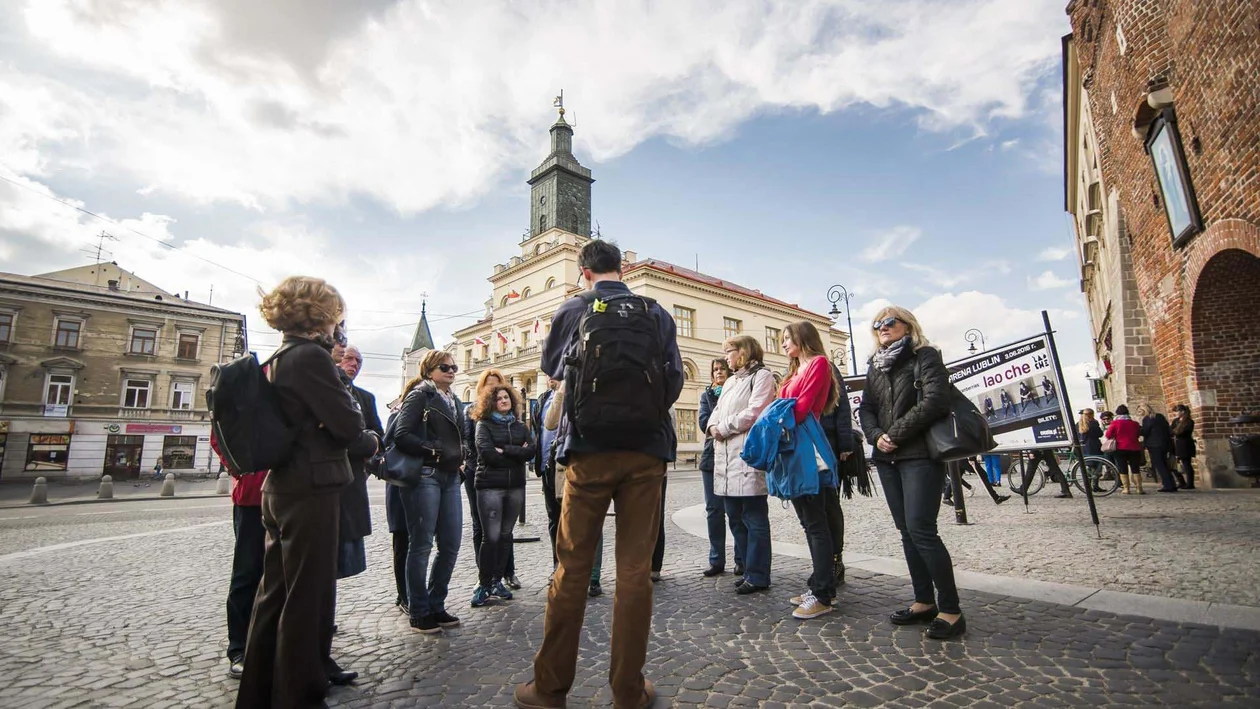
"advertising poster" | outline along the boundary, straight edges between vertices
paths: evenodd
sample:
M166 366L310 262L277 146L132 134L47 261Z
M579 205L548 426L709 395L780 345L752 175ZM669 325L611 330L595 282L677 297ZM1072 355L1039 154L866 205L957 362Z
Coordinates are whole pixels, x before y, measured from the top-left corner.
M985 415L998 446L995 452L1071 446L1067 427L1073 419L1064 411L1047 336L1040 336L991 349L986 352L947 364L951 381ZM856 428L860 430L858 410L862 400L865 377L844 378Z

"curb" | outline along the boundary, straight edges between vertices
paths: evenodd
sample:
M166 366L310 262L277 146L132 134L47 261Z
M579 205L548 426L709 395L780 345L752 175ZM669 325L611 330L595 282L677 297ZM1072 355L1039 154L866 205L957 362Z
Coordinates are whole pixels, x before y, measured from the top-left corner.
M1014 577L987 574L955 569L955 581L959 588L1016 598L1051 603L1095 611L1184 623L1191 623L1235 629L1260 630L1260 608L1238 605L1171 598ZM844 553L845 566L908 579L909 573L904 559ZM692 536L708 539L704 505L700 504L680 509L670 517L674 524ZM807 545L772 540L772 553L795 558L810 559ZM733 538L727 538L727 547L734 548Z
M108 499L86 498L73 498L40 504L20 503L0 503L0 509L38 509L61 506L91 504L119 503L120 502L178 500L213 498L230 498L229 494L212 493L190 493L168 497L163 497L156 495L132 495L120 496Z

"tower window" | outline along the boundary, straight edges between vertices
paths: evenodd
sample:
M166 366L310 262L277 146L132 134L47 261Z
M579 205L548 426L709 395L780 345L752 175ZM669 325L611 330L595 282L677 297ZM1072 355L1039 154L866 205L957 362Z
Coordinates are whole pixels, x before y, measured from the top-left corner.
M541 232L547 230L547 215L540 215L539 220L539 231Z

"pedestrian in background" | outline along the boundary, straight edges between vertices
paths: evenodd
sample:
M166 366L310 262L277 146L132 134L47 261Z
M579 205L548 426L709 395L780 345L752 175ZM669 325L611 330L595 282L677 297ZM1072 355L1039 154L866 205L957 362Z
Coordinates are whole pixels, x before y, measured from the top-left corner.
M484 532L481 522L474 474L478 466L478 454L475 441L476 420L470 415L466 415L463 422L464 462L462 478L472 524L472 542L475 560L479 560L481 547L484 541ZM489 388L508 385L508 381L500 370L491 368L482 372L478 379L473 401L478 401ZM504 571L504 580L507 587L513 590L520 589L522 585L516 575L514 548L508 547ZM522 415L520 411L516 411L518 417ZM471 413L470 406L465 413Z
M1172 450L1173 434L1167 418L1161 413L1154 412L1149 405L1143 404L1139 409L1139 414L1142 418L1140 433L1144 447L1149 453L1152 467L1161 482L1161 487L1156 491L1167 493L1176 492L1178 488L1169 467L1168 459Z
M510 601L514 595L502 584L508 551L513 545L513 528L525 503L526 463L535 457L536 445L524 422L516 417L521 404L515 390L507 386L486 388L471 415L476 421L475 443L478 453L478 464L474 475L477 492L478 514L482 522L483 542L478 558L479 583L473 594L472 607L480 607L493 598Z
M231 578L226 605L228 638L227 657L229 661L229 678L238 679L242 676L248 630L258 586L263 574L266 532L262 522L262 486L268 472L265 470L241 475L232 471L232 488L234 545ZM210 439L211 448L223 463L217 439L212 431Z
M1171 425L1171 429L1173 436L1175 456L1180 463L1181 469L1178 475L1178 486L1188 490L1195 490L1195 475L1193 465L1193 458L1198 453L1193 436L1195 425L1189 407L1184 404L1178 404L1173 409L1175 417Z
M567 467L559 461L561 447L568 440L569 422L564 413L565 385L561 382L556 387L543 421L543 430L551 436L549 447L549 466L554 477L550 487L554 492L557 511L561 508L565 487ZM603 594L601 582L604 541L602 526L595 549L588 592L589 597L597 597ZM553 543L553 577L556 566L556 551ZM549 586L554 579L549 579Z
M545 507L548 519L548 531L552 553L553 571L556 563L555 547L560 513L560 497L556 485L554 448L557 426L547 426L546 422L558 398L557 391L560 385L557 380L549 379L547 388L539 398L534 423L538 443L535 461L535 473L540 477Z
M1084 456L1103 456L1102 448L1103 430L1095 418L1093 409L1087 408L1080 411L1080 418L1077 423L1078 431ZM1092 481L1092 488L1094 492L1102 492L1096 476ZM1097 476L1096 465L1090 471L1093 475Z
M750 429L761 413L776 397L773 374L764 366L764 350L754 337L739 335L723 342L724 362L733 373L725 382L716 407L707 419L706 435L712 440L713 458L712 486L714 495L726 511L735 545L735 558L744 560L743 575L736 575L735 589L741 596L770 588L772 558L766 471L755 469L740 457Z
M704 490L707 530L709 545L708 568L702 573L707 578L724 573L726 556L726 516L724 501L714 493L714 438L709 434L710 420L731 370L726 360L719 358L711 361L711 384L700 393L698 421L700 428L705 434L704 446L699 465ZM737 579L743 576L744 551L739 541L741 535L747 535L741 523L737 526L732 519L732 533L737 541L734 556L734 572Z
M928 427L948 414L949 376L939 351L928 342L915 316L907 309L889 306L880 310L871 326L876 348L868 362L868 380L860 410L860 421L867 440L875 442L874 458L893 521L901 534L903 548L914 591L914 604L889 616L895 626L929 622L927 638L946 639L964 634L967 625L959 605L951 557L938 533L937 524L946 465L931 458L925 438Z
M1144 494L1141 470L1142 446L1140 439L1140 424L1131 418L1127 406L1122 404L1116 408L1115 417L1104 432L1104 438L1115 440L1116 449L1113 453L1124 484L1124 494Z

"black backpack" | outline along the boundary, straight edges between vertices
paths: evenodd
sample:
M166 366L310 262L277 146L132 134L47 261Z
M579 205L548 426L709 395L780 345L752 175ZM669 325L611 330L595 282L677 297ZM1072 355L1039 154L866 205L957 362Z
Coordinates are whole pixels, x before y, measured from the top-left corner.
M654 300L629 293L601 296L592 290L579 295L587 304L578 327L578 341L566 360L566 412L577 434L596 446L612 450L634 449L658 435L668 418L663 350L658 324L653 314Z
M290 458L297 433L290 425L281 408L278 395L268 378L266 367L287 351L306 343L292 343L281 346L268 360L260 364L255 354L251 353L225 364L211 366L210 386L206 393L207 407L210 411L212 432L218 444L223 461L231 471L239 475L276 468Z

